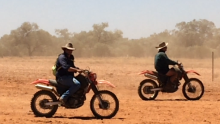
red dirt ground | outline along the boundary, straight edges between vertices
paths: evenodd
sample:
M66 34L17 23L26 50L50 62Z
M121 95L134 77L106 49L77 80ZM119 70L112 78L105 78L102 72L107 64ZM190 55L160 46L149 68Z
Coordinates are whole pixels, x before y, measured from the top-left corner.
M154 70L153 67L153 58L96 58L86 59L80 58L75 60L76 65L82 68L89 66L92 70L98 74L98 79L104 79L109 81L118 86L114 89L106 87L109 91L110 90L116 94L120 102L120 107L116 116L110 119L99 120L95 119L89 107L89 103L93 93L89 92L85 105L78 109L73 110L61 108L59 108L56 114L51 118L35 117L30 107L30 101L33 95L38 90L34 86L29 84L38 78L55 79L50 71L56 57L35 57L29 58L25 57L19 58L4 58L0 58L0 124L10 124L14 123L18 124L35 123L53 123L66 124L70 123L79 124L85 123L100 124L104 123L107 124L117 124L121 123L136 124L181 124L209 124L211 123L216 124L220 123L220 112L219 105L220 107L219 75L219 70L218 59L215 60L215 71L214 80L212 83L212 72L211 59L195 60L197 59L178 59L183 62L186 69L194 69L202 75L198 76L191 74L190 77L195 77L200 79L204 83L205 89L205 95L198 101L187 101L182 94L180 85L180 90L173 94L159 93L159 96L153 101L144 101L140 99L137 93L137 89L140 82L146 78L136 73L146 69Z

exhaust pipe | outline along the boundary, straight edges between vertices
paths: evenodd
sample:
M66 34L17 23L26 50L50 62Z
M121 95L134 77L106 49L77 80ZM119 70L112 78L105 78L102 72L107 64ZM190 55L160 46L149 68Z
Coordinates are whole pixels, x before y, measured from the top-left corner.
M157 80L158 78L156 76L149 74L145 73L147 74L144 74L146 78L147 77L151 79Z
M35 85L36 88L44 90L53 91L53 87L43 85L39 84Z

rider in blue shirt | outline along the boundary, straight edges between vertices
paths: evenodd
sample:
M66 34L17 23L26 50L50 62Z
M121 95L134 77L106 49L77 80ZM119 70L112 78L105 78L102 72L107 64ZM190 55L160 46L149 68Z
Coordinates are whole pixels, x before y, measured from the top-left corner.
M71 43L67 43L66 45L61 47L62 48L64 52L63 53L59 55L56 65L57 69L56 78L57 82L61 84L62 85L69 87L69 88L66 92L62 94L60 99L61 103L65 105L66 102L69 97L70 96L74 94L80 87L81 85L79 81L75 78L74 77L74 73L78 72L81 73L82 71L81 69L77 68L74 64L74 55L73 57L72 53L75 49Z

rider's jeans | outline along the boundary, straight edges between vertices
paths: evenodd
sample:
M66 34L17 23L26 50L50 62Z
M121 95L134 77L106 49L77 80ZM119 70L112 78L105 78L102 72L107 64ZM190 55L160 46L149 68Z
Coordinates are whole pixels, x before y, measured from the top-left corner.
M58 79L60 84L70 87L66 92L62 94L61 99L63 99L65 102L67 100L69 96L73 95L80 87L81 85L79 81L72 76L63 76Z

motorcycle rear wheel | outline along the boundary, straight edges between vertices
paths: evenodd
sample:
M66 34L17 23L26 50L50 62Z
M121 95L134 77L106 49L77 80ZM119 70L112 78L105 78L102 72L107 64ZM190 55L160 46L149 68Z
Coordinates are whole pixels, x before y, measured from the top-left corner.
M114 117L117 113L119 109L119 101L115 94L111 92L106 90L101 90L103 91L98 91L98 94L94 94L90 102L90 108L95 117L103 119L108 119ZM105 115L98 112L98 111L102 111L102 112L106 113L110 111L110 109L113 109L111 113ZM103 96L106 96L107 94L107 96L112 98L112 101L110 101ZM99 101L100 100L102 101L102 106ZM114 104L110 103L112 102L116 103ZM100 97L101 99L99 99ZM96 110L97 109L99 110Z
M138 93L139 97L143 100L147 100L145 101L150 100L154 100L158 95L158 91L150 91L150 89L155 88L159 87L158 86L156 82L150 79L147 79L143 80L140 84L138 88ZM148 95L149 94L153 94L149 97L145 95ZM151 86L148 86L149 85Z
M35 115L35 116L40 117L52 117L56 112L58 108L58 105L48 106L49 105L45 105L43 104L50 101L53 102L57 101L57 98L56 97L52 92L44 90L39 90L41 91L36 92L33 97L31 101L31 108L32 110ZM39 98L40 97L44 95L48 97L49 97L49 99L45 99L45 97L42 101L41 99L38 103L37 101ZM47 112L41 112L40 109L46 110L50 110ZM40 108L37 107L38 104Z

